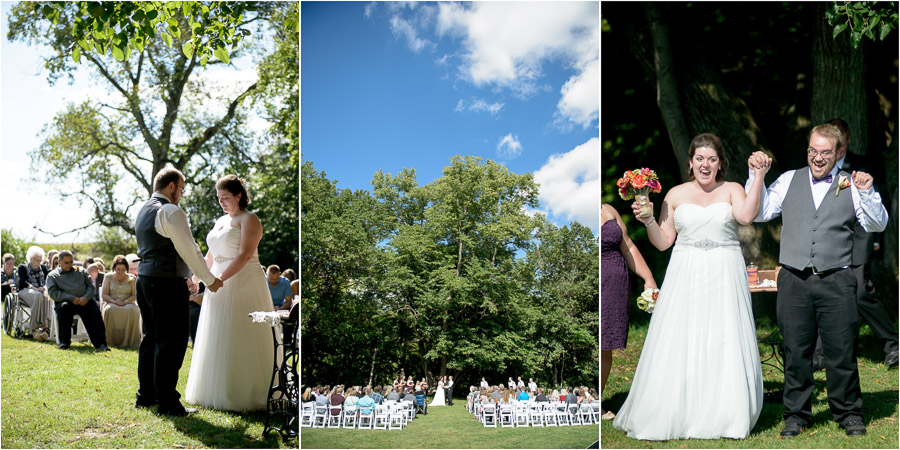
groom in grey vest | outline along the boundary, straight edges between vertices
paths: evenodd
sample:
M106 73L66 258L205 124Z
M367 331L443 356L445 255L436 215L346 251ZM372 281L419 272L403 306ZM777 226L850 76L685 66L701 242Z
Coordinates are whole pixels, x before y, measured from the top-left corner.
M134 223L140 260L136 290L142 321L142 340L139 350L138 370L139 386L135 407L149 407L158 404L157 415L183 416L195 411L182 405L176 387L187 344L189 327L189 291L186 281L192 271L215 293L223 282L212 275L191 233L185 212L178 207L185 185L184 175L175 168L164 168L154 177L154 193L139 212Z
M784 437L795 437L812 421L811 398L814 387L812 360L817 335L821 336L825 359L827 394L833 418L850 436L866 434L861 408L862 402L857 364L858 314L856 299L857 281L851 269L855 222L869 232L884 230L889 218L879 195L872 187L872 176L862 172L846 173L835 166L837 150L842 147L842 137L838 127L824 123L811 129L807 151L808 167L782 174L764 193L757 222L764 222L781 215L783 220L779 261L783 267L778 276L777 322L784 341L785 362L784 411L785 425L780 435ZM753 155L749 166L760 163Z

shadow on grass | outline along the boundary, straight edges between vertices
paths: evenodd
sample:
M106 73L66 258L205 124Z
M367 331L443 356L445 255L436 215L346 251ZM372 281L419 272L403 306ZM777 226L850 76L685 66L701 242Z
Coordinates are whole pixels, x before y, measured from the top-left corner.
M194 414L187 417L160 416L171 422L183 434L202 442L204 446L212 448L279 448L280 434L271 431L268 436L258 436L250 435L248 431L249 427L247 422L258 425L261 429L265 426L266 412L258 412L241 414L228 412L226 414L240 415L242 422L231 427L226 427L214 424ZM289 439L286 444L292 444Z

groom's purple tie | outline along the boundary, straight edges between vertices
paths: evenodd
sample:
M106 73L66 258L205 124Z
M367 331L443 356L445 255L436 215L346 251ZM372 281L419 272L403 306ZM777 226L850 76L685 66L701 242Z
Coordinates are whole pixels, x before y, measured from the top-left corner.
M833 177L830 173L828 175L820 179L813 178L813 184L816 184L820 182L825 182L830 183L833 181Z

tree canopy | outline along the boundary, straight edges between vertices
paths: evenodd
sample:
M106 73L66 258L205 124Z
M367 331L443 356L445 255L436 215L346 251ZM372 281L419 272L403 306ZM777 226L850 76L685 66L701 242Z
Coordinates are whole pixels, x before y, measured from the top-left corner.
M470 156L455 156L444 169L442 178L420 187L414 169L404 169L396 175L379 171L372 178L372 192L341 190L308 160L302 165L302 288L303 314L304 376L312 383L387 383L402 371L421 377L452 375L461 384L487 378L518 376L539 378L542 384L597 383L599 244L590 229L577 223L558 228L539 214L530 216L525 209L537 207L537 187L530 173L516 174L496 162Z

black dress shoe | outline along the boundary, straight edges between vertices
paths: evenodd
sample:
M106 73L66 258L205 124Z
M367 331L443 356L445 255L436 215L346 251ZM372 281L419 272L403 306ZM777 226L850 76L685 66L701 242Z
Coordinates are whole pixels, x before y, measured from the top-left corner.
M784 427L780 434L783 437L797 437L804 427L800 423L796 422L787 422Z
M58 348L64 350L70 348L70 344L68 344L62 343L58 345Z
M886 355L884 364L889 367L893 367L898 365L898 351L896 350L892 352L891 352Z
M181 407L164 409L160 408L157 411L157 415L164 415L176 417L183 417L197 412L197 409L180 406Z
M840 424L841 428L843 428L848 436L857 436L866 435L867 433L866 427L861 419L851 419L853 420L848 420Z
M105 352L109 352L111 351L106 344L101 344L101 345L97 347L97 350Z

